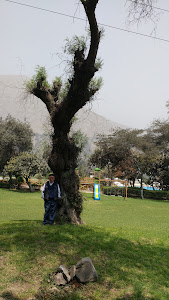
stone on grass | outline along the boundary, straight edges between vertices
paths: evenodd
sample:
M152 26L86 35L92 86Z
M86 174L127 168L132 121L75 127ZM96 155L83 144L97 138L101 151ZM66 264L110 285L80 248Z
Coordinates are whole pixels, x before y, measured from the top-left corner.
M53 293L57 293L55 292L60 293L60 290L58 288L54 287L53 287L49 290Z
M70 276L70 280L73 280L75 276L76 270L76 266L74 265L72 266L71 267L69 271Z
M57 285L65 285L67 282L64 277L63 274L64 273L57 273L54 277L54 283Z
M86 257L82 259L76 264L76 270L75 274L78 281L82 283L92 282L97 281L98 277L98 275L94 266L91 259L88 257Z
M57 270L57 273L62 273L64 278L67 282L67 283L70 282L71 278L69 274L69 272L65 266L62 265L61 264Z

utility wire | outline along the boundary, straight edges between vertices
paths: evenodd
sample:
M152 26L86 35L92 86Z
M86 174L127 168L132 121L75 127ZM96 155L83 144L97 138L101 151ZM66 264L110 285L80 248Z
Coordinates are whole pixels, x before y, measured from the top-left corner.
M4 0L4 1L20 5L27 7L44 11L51 13L57 14L60 15L71 18L81 20L86 22L86 19L66 14L51 10L43 8L30 5L21 3L16 1L10 0ZM162 38L158 37L154 37L150 35L136 32L137 31L133 31L129 30L114 26L106 24L100 23L98 23L99 25L121 31L138 35L149 38L156 40L157 40L169 43L169 40L167 39Z
M51 13L52 13L68 17L77 19L81 20L85 21L83 20L87 21L85 19L78 17L76 17L66 14L51 10L43 8L30 5L22 3L16 1L8 0L3 0L9 2L23 6L26 6L27 7L36 9L44 11Z

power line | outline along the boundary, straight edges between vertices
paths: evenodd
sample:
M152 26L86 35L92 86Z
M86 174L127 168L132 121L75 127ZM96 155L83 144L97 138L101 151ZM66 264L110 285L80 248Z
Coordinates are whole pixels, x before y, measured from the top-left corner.
M51 10L43 8L30 5L21 3L16 1L8 0L3 0L9 2L23 6L26 6L27 7L36 9L44 11L51 13L52 13L68 17L77 19L81 20L85 21L83 20L87 21L85 19L78 17L76 17L66 14Z
M86 19L70 15L66 14L51 10L43 8L30 5L21 3L16 1L10 0L4 0L4 1L16 4L27 7L39 10L48 12L71 18L81 20L86 22ZM158 37L154 37L150 35L136 32L137 31L133 31L118 27L106 24L100 23L98 23L99 25L121 31L133 34L138 35L149 38L156 40L157 40L169 43L169 40L167 39L162 38ZM161 10L163 10L162 8ZM166 9L165 11L167 11Z
M158 40L169 43L169 40L167 39L160 38L158 37L154 37L150 35L145 34L136 32L137 31L133 31L121 28L109 25L98 23L99 24L103 26L112 28L118 30L134 34L142 36L156 40Z

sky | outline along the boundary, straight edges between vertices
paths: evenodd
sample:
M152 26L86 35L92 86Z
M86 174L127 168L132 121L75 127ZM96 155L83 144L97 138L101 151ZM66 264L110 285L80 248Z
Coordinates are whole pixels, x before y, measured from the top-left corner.
M103 26L105 31L104 36L100 43L98 56L103 60L103 66L97 75L103 77L103 85L92 104L88 104L87 108L108 119L125 125L132 128L139 128L143 129L149 126L156 119L167 119L167 112L166 103L169 98L169 12L163 12L160 10L154 10L157 14L153 21L142 22L140 25L128 24L127 19L128 14L126 0L99 0L96 11L97 22L102 24L134 31L168 40L168 42L161 41L122 31L107 26ZM65 62L65 58L62 54L66 38L70 39L75 35L85 35L88 26L86 21L42 10L35 9L3 0L0 0L0 38L1 42L0 53L0 75L26 75L30 77L34 75L36 65L45 66L48 74L49 82L56 76L62 76L64 79ZM86 19L83 7L78 0L16 0L20 3L38 7L68 15ZM169 1L163 0L158 0L155 6L165 9L169 11Z

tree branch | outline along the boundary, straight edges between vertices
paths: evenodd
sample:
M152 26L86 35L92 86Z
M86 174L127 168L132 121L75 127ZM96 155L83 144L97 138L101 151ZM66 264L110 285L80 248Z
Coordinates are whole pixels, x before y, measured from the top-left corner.
M100 34L98 29L97 22L95 16L95 10L98 0L81 0L88 18L90 27L91 35L91 39L89 52L86 61L84 55L84 50L79 49L75 52L73 65L74 67L74 75L70 82L70 88L67 96L61 104L59 111L60 116L57 113L57 118L61 120L61 119L68 123L72 118L76 112L86 104L89 100L91 96L93 96L96 91L89 89L89 84L94 75L97 70L95 66L95 62L98 50L100 39Z
M154 0L144 0L140 1L136 0L128 0L127 2L129 3L128 12L128 16L127 18L130 25L130 23L134 23L138 24L142 21L152 20L154 24L154 22L157 18L158 17L158 13L156 13L154 8L153 5L156 1Z
M46 106L50 115L53 115L56 109L56 104L54 100L54 98L51 94L47 88L37 88L39 87L32 89L32 94L41 99L42 101Z
M82 3L84 7L89 23L91 35L91 40L90 47L87 59L86 60L88 64L92 65L95 63L96 55L97 57L98 48L100 40L100 33L98 29L97 20L96 22L95 12L96 6L99 0L81 0Z

